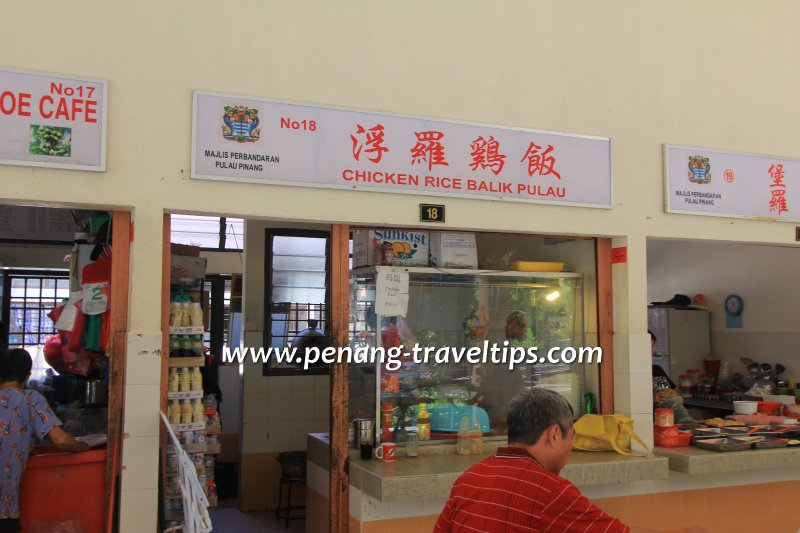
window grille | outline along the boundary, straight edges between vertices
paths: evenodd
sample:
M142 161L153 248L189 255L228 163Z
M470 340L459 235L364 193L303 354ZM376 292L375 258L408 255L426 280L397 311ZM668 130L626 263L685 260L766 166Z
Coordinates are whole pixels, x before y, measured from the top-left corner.
M7 274L10 279L9 312L8 318L9 330L9 347L18 347L39 346L44 344L47 337L56 333L55 323L46 315L56 306L69 297L69 282L68 271L57 271L23 272L11 270Z

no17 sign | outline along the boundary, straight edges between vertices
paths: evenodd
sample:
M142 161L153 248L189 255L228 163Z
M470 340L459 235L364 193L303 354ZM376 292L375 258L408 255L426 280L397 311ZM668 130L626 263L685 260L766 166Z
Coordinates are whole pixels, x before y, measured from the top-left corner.
M7 69L0 67L0 164L7 164L101 171L105 170L105 151L107 82L103 80Z

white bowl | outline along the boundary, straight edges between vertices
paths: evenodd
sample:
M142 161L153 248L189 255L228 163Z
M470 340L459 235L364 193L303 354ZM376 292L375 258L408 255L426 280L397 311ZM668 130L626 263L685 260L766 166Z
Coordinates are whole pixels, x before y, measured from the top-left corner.
M733 401L734 411L735 414L740 414L744 415L755 414L757 411L757 401Z

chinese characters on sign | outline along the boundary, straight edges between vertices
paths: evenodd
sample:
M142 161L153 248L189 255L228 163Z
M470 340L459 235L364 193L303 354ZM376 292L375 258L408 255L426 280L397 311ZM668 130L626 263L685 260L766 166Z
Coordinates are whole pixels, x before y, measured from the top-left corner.
M353 156L356 161L360 160L361 152L365 145L368 146L364 152L372 156L366 158L373 163L379 163L384 152L388 152L388 148L383 145L384 139L384 128L380 123L368 130L366 130L361 124L357 124L357 131L351 137L353 145Z
M612 204L610 141L606 138L582 136L328 108L195 91L194 99L192 177L197 178L364 190L410 194L442 195L610 208ZM237 122L225 114L230 109L247 110L247 120ZM247 142L238 142L243 135Z
M374 163L380 163L383 153L390 151L384 144L384 125L378 124L368 130L358 123L356 131L351 136L354 161L361 161L362 150L374 156L365 158ZM444 148L440 142L443 136L442 132L415 132L416 144L410 151L412 165L427 161L428 170L432 170L434 165L450 165L445 161ZM499 152L499 142L490 135L488 140L480 136L470 144L472 161L469 166L474 172L478 167L490 170L496 177L504 168L506 155ZM560 174L555 170L556 158L550 155L554 148L550 144L543 152L539 152L542 147L531 142L520 162L527 162L527 172L530 177L537 173L541 176L552 175L561 180Z
M444 136L442 132L434 131L426 131L422 132L415 132L417 143L411 150L411 165L423 162L427 162L428 170L431 171L434 165L442 165L447 166L450 164L445 161L444 148L440 141Z
M470 166L472 170L476 170L479 165L483 169L489 168L495 175L499 175L504 166L506 155L501 154L499 148L499 142L491 135L488 140L480 136L472 142L471 146L472 152L471 151L472 162Z
M538 174L542 176L553 174L556 178L561 179L560 174L553 169L556 162L556 158L549 155L553 150L553 146L549 145L544 151L540 153L541 147L531 142L526 152L521 161L528 160L528 175L531 176Z
M670 146L665 146L668 188L667 211L675 213L703 214L707 215L770 219L786 221L800 221L800 211L796 207L800 200L797 196L800 189L792 185L792 179L800 173L800 161L787 158L778 160L773 157Z
M775 165L771 165L768 171L772 181L770 185L771 189L771 196L769 204L770 211L776 211L778 215L780 215L787 210L786 191L786 186L783 181L785 176L782 163Z

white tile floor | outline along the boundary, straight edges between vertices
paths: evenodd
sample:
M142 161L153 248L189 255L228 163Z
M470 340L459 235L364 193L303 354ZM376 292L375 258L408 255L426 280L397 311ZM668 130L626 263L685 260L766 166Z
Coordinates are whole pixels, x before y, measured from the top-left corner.
M210 512L214 533L268 533L305 532L305 520L290 520L288 529L285 528L285 521L276 522L274 511L260 511L246 513L239 511L236 500L226 500L220 503L220 507L212 508Z

